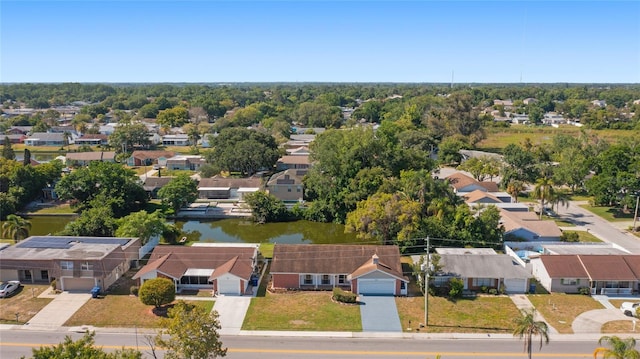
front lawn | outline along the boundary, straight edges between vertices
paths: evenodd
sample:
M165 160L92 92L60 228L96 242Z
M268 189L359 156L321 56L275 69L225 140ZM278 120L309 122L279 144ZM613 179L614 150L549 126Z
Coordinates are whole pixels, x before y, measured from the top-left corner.
M589 232L587 231L564 231L564 233L576 233L578 236L578 242L589 242L593 243L602 242L601 240Z
M359 305L344 305L331 301L332 293L328 291L320 292L294 292L274 294L267 292L265 296L253 298L245 318L242 330L279 330L302 331L306 330L323 331L362 331Z
M528 295L529 299L535 307L551 326L557 329L560 334L571 334L573 331L571 326L575 318L582 313L592 310L605 308L600 303L589 296L577 294L571 294L554 293L543 295Z
M36 297L46 290L50 290L50 286L46 285L22 285L18 290L18 292L7 298L0 298L0 323L9 324L23 324L28 321L43 308L53 300L49 298L38 298ZM18 313L18 318L16 323L16 313Z
M429 326L419 330L431 333L510 333L513 329L514 319L521 315L509 297L497 296L480 296L473 299L460 299L454 302L442 297L429 296ZM396 304L404 331L417 331L420 323L424 323L424 297L397 297Z
M629 320L621 320L611 321L604 324L601 328L601 333L606 334L628 333L632 333L634 331L633 318L630 317ZM640 324L636 323L635 331L640 330Z
M633 210L626 214L617 208L600 206L593 206L586 204L588 205L581 205L579 206L610 222L616 222L633 221Z
M135 296L125 295L108 295L104 297L90 300L73 315L65 324L65 326L76 326L89 325L99 327L145 327L152 328L159 327L161 318L152 312L153 307L142 304L139 298ZM208 311L211 311L214 301L184 301L192 304L202 306Z

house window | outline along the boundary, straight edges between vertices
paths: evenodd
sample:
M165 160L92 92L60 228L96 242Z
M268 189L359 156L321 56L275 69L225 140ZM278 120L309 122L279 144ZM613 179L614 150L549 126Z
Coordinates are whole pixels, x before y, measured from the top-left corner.
M446 285L449 282L450 278L448 277L436 276L435 278L434 276L431 282L434 286L439 287Z
M329 285L330 283L330 276L325 274L326 275L322 275L321 280L321 284L324 285Z
M401 282L401 286L400 289L402 290L406 289L406 284L405 282Z
M43 280L47 280L48 282L49 276L49 275L47 270L41 270L41 279Z
M338 276L338 284L345 284L346 282L346 278L347 276L343 274L342 274Z
M288 192L291 192L292 191L291 187L288 187Z
M81 264L81 270L86 271L92 270L94 269L94 265L93 264L88 262L85 262Z
M561 284L564 285L578 285L580 282L580 280L575 278L562 278L561 280Z
M297 186L297 192L300 193L301 191L301 186Z
M314 284L313 283L313 278L311 274L305 274L303 278L303 284L308 285Z
M64 270L73 270L73 262L71 261L61 261L60 264L61 269Z
M490 278L474 278L472 282L472 285L475 287L481 287L485 286L488 287L493 286L494 281Z

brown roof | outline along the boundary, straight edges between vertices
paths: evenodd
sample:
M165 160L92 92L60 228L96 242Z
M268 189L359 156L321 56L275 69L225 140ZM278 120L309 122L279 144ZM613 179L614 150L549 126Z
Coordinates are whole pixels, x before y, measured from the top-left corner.
M622 257L626 263L638 279L640 279L640 255L626 255Z
M86 161L114 160L115 156L115 152L111 151L112 152L78 152L74 153L74 152L67 153L65 157L67 160Z
M162 245L154 248L148 263L134 276L134 280L138 278L143 274L156 270L177 279L181 277L188 269L211 269L215 271L219 268L223 268L223 271L230 273L249 281L252 270L253 259L256 249L247 247L195 247L175 245ZM229 268L223 267L225 264L229 267L228 262L235 258L234 262Z
M283 184L283 185L290 184L301 184L305 175L307 174L307 170L294 169L290 169L285 171L279 172L275 174L271 177L267 183L267 186L271 186Z
M310 164L309 156L307 155L285 155L278 159L278 163L289 164Z
M171 181L174 177L146 177L144 181L143 185L147 191L147 187L151 189L156 188L160 188L164 186Z
M245 261L240 261L238 256L234 257L222 265L215 269L214 273L211 275L210 280L215 279L224 274L229 273L241 278L249 279L253 273L253 269L250 264Z
M606 281L634 281L639 279L632 271L624 260L622 255L578 255L591 280Z
M590 278L578 257L575 255L543 255L539 257L551 278Z
M404 281L409 281L405 278L403 278L402 273L399 273L389 266L379 261L378 255L374 254L370 259L350 274L351 279L354 279L375 271L380 271L388 274Z
M465 200L466 203L473 203L484 198L488 198L492 200L496 203L502 203L502 201L493 195L489 193L479 190L474 190L474 191L467 193L466 193L462 196Z
M325 244L321 245L307 244L276 244L274 248L273 259L271 266L271 273L317 273L321 274L340 273L352 273L359 269L363 264L370 262L374 254L378 255L380 263L385 263L396 276L402 278L402 270L398 246L366 245L333 245Z
M155 150L152 150L148 151L135 151L132 153L132 157L133 157L140 160L153 159L157 159L161 157L168 158L172 157L176 154L175 153L171 151L164 151L160 150L154 151Z
M211 178L202 178L199 183L198 187L223 187L238 188L242 187L249 188L261 187L262 183L262 179L258 177L244 178L234 178L215 177Z
M456 172L446 177L446 178L453 187L457 189L463 188L469 185L474 184L479 184L481 183L475 180L475 179L464 174L460 172Z
M531 232L544 237L559 237L563 234L554 220L539 220L539 217L533 212L508 211L503 209L500 210L502 223L505 229L505 233L522 228L526 229Z
M499 188L497 183L489 181L482 181L484 182L480 182L479 184L490 192L498 192Z

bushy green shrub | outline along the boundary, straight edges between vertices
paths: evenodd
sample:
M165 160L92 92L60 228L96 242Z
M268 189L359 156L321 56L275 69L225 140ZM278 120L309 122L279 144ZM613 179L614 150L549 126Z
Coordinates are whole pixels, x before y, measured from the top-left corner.
M139 287L134 285L130 287L130 294L136 296L138 295Z
M562 233L561 238L560 236L561 241L568 242L579 242L579 236L577 232L566 232L566 231Z
M357 301L357 295L351 292L349 292L345 291L338 287L333 288L333 299L339 302L346 303L356 303Z
M464 284L462 279L458 278L451 278L449 282L450 289L449 292L449 297L453 299L462 297L461 296L464 288Z
M590 288L588 287L579 287L578 290L579 294L586 295L590 295Z
M497 295L498 294L498 290L496 288L492 288L488 290L488 293L493 295Z

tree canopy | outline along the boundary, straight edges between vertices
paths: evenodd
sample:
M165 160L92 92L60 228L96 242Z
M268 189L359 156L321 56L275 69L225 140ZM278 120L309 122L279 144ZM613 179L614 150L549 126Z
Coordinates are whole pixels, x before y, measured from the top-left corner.
M210 142L212 149L205 152L207 162L222 170L229 172L237 172L243 175L250 176L261 170L271 170L280 156L277 144L272 136L257 130L233 127L223 129L218 136L210 136Z
M175 213L181 208L195 201L198 193L197 186L197 182L185 174L180 174L164 186L158 191L158 196L164 205Z

